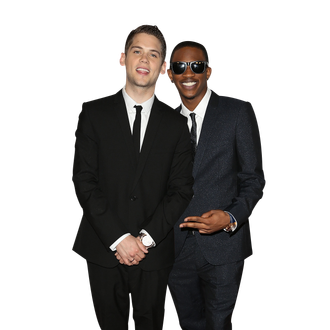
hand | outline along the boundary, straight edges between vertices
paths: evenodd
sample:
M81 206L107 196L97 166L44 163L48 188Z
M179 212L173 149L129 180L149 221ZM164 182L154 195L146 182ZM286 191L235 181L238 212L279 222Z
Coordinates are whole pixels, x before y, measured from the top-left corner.
M196 229L202 234L211 234L215 232L219 231L227 227L230 223L230 218L229 214L221 210L212 210L205 213L200 216L191 216L184 219L184 223L181 223L179 227L182 228L189 228Z
M116 257L122 265L123 264L130 266L139 264L139 262L145 258L145 254L149 252L148 251L142 243L139 238L130 235L127 237L118 244L116 248L117 252L115 254Z

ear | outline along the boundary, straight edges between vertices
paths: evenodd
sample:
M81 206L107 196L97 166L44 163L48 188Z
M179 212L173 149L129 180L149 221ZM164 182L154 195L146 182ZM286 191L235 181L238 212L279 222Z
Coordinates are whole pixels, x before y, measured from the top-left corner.
M121 53L120 61L120 65L123 66L125 66L125 62L126 58L125 53Z
M168 68L167 73L171 81L172 83L173 81L173 74L171 69L169 69Z
M163 74L165 74L166 70L166 64L165 60L163 64L162 64L160 73Z
M212 71L211 67L207 67L206 71L207 79L208 80L211 75Z

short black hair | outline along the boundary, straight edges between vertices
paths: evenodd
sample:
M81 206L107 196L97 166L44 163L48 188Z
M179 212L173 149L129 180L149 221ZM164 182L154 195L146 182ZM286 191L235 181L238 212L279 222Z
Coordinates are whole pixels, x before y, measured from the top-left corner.
M144 33L149 35L153 35L155 37L160 41L161 45L161 55L163 62L165 61L166 53L166 44L165 39L162 33L158 28L157 26L147 25L142 25L131 31L127 38L125 45L125 55L127 55L128 50L132 43L135 35L140 33Z
M209 62L208 55L206 49L202 44L192 41L185 41L175 45L177 46L173 49L170 60L170 63L172 63L172 59L174 54L176 51L185 47L189 47L196 48L202 50L202 51L204 55L206 63L207 62ZM201 60L200 58L199 60Z

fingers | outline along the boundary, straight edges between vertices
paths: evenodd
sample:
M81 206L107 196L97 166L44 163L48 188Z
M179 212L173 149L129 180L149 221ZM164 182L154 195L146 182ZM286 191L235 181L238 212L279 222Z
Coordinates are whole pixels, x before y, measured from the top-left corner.
M131 257L129 258L124 258L120 257L120 259L117 255L117 258L119 262L119 263L124 264L130 266L134 265L138 265L139 263L142 259L138 260L139 259Z
M148 253L148 250L141 241L139 237L137 237L136 240L137 240L137 244L140 249L144 254L146 253ZM144 259L145 255L143 257Z
M179 227L182 228L188 228L197 229L201 229L205 227L205 224L201 222L195 222L185 221L185 222L180 224Z
M213 215L214 214L214 210L211 210L201 215L202 218L207 218Z
M121 264L130 265L132 265L134 261L134 258L130 256L128 257L124 256L123 254L119 253L120 259L117 255L117 258Z
M119 262L119 263L124 264L123 258L122 258L118 252L116 252L115 255L117 259Z
M219 231L227 227L230 220L229 215L225 212L221 210L211 210L201 215L201 217L195 216L190 216L184 219L184 222L179 225L180 228L189 228L198 230L202 234L210 234Z
M186 222L181 224L180 223L180 228L188 228L195 229L199 231L199 233L204 234L210 234L210 233L214 232L213 227L212 225L204 223L192 222Z
M185 218L184 221L187 222L187 221L192 222L197 222L206 223L207 221L206 219L214 215L215 210L211 210L205 213L200 216L190 216Z
M181 228L185 228L202 229L206 228L209 222L208 219L197 216L191 216L184 219L184 223L182 223L178 226Z
M129 265L127 266L137 265L145 258L145 254L149 252L148 251L138 238L135 237L130 235L121 242L116 247L117 251L115 255L118 261L122 264Z
M185 222L199 222L204 220L200 217L198 216L197 216L190 216L184 219Z
M134 265L138 265L140 261L140 260L134 258L128 259L125 258L125 259L121 257L119 253L117 253L119 252L115 253L115 255L120 264L124 264L130 266Z

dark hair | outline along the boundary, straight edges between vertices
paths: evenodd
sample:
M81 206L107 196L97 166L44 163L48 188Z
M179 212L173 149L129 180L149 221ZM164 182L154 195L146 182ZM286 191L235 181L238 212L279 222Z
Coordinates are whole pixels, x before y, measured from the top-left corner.
M145 33L149 35L151 35L155 37L160 41L161 45L161 55L163 62L165 61L166 53L166 43L163 35L157 26L147 25L142 25L131 31L127 38L125 45L125 54L127 55L128 50L132 43L135 35L141 33Z
M189 47L196 48L202 50L203 53L205 57L205 61L209 61L207 52L205 47L201 44L196 42L190 41L186 41L179 43L173 50L171 55L170 62L171 64L173 56L176 51L185 47ZM202 59L197 59L200 60Z

